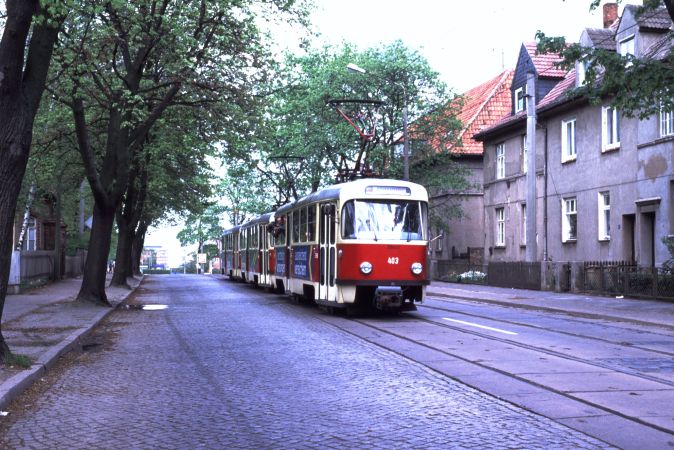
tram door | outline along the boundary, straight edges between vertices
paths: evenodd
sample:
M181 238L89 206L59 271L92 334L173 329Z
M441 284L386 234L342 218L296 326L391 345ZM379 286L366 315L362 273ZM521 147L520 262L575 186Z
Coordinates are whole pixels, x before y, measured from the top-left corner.
M269 272L268 263L269 262L268 257L268 233L264 225L264 224L258 226L259 232L259 236L261 249L260 254L261 259L260 264L261 277L260 284L265 285L269 284L268 276Z
M319 294L318 299L325 301L336 301L336 292L337 290L335 282L337 257L336 252L336 204L332 203L323 203L320 208L320 235L319 240L320 250L319 254L320 266Z

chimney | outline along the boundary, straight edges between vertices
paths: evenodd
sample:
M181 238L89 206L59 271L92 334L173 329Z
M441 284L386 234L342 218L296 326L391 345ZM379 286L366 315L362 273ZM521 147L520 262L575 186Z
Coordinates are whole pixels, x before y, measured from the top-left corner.
M618 16L618 8L617 3L607 3L603 5L603 27L608 28L617 20Z

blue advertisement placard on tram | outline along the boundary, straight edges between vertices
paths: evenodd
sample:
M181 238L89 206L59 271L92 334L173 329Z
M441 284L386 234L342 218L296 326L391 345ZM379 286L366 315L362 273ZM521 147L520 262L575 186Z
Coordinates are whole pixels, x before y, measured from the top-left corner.
M286 276L286 253L287 253L285 248L276 248L276 263L275 274L278 276Z
M301 279L310 280L310 246L298 246L293 249L294 253L293 264L293 276Z

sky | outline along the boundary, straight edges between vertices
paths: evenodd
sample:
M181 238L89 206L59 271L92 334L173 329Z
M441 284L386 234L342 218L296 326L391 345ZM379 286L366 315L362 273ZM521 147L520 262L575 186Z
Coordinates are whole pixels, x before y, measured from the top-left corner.
M535 40L536 31L541 30L550 36L564 36L570 41L577 41L585 27L602 28L602 8L589 13L590 0L492 0L470 1L442 0L314 0L316 7L310 20L320 35L313 45L339 44L343 41L354 43L361 49L389 43L399 39L410 48L417 50L427 58L431 67L438 71L442 80L457 93L464 92L494 77L505 69L514 67L522 43ZM176 267L194 247L182 248L175 237L181 226L151 230L146 239L146 245L161 245L169 250L169 263ZM280 29L277 34L276 44L297 50L297 35L287 29ZM633 0L628 3L641 3Z
M473 1L439 0L316 0L317 8L311 18L324 42L338 44L343 40L356 43L361 49L400 39L409 47L421 52L446 83L459 94L496 76L504 69L514 67L522 42L535 41L535 31L541 30L550 36L565 36L568 40L577 41L585 27L603 27L601 6L597 11L589 12L590 0L487 0Z

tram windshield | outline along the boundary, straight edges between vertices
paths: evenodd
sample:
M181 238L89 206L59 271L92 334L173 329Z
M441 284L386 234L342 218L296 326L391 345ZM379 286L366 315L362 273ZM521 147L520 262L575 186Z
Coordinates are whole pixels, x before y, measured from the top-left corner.
M367 200L353 200L345 203L342 209L341 231L343 239L378 240L402 240L406 241L425 240L424 228L427 223L427 206L425 202L400 200L383 200L379 201Z

